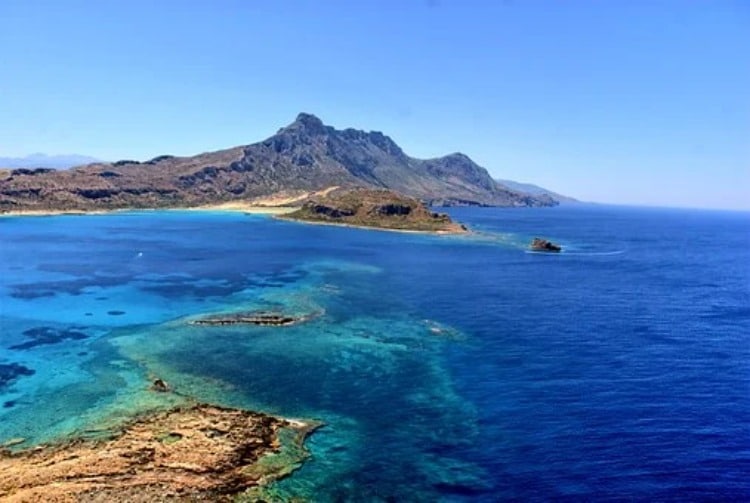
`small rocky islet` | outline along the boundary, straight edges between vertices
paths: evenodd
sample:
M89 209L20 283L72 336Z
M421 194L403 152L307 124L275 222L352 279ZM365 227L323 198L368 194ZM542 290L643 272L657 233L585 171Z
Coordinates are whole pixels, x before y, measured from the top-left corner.
M319 315L321 313L311 313L300 315L293 315L279 312L257 311L252 311L248 312L243 312L219 314L213 314L188 321L190 325L213 326L242 325L269 326L289 326L307 321Z
M542 238L535 237L532 241L529 247L531 251L537 252L554 253L558 253L562 251L562 247L557 244Z

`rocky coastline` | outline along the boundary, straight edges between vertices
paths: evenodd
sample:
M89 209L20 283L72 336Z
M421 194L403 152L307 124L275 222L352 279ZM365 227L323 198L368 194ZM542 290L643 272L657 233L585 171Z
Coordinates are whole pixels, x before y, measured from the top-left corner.
M469 232L465 226L455 222L446 214L433 212L420 200L388 190L350 189L339 189L330 192L325 195L312 198L303 205L299 210L279 216L279 218L317 224L328 224L396 231L444 234L464 234Z
M120 502L190 501L231 501L249 490L256 489L288 475L298 468L308 455L303 446L304 439L318 427L318 423L285 419L260 413L205 404L194 404L137 417L102 439L75 438L57 444L45 445L18 451L11 450L9 445L0 450L0 500L11 502L51 501L60 502L101 501Z

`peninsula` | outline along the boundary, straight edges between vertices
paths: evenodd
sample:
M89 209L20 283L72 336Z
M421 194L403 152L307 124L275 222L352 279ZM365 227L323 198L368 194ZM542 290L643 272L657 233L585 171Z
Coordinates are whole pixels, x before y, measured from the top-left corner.
M443 234L457 234L469 232L464 225L453 222L447 214L433 212L422 202L417 199L399 194L393 191L364 189L336 189L310 199L298 210L278 216L278 218L314 223L342 225L389 230L438 233Z

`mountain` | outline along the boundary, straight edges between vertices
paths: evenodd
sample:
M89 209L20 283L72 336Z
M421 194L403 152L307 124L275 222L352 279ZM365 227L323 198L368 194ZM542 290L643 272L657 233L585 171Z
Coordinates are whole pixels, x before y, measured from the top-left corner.
M512 190L495 182L486 171L465 155L457 153L438 158L424 160L408 157L391 138L379 132L366 132L353 129L337 130L310 114L300 114L294 122L266 140L249 145L188 157L160 156L145 162L130 160L91 164L62 171L21 169L0 171L0 211L21 210L85 210L130 208L185 207L239 200L250 200L276 194L297 194L319 190L334 186L349 188L391 189L434 205L546 206L558 204L548 195L531 195Z
M42 168L65 169L76 166L93 163L97 163L101 162L100 160L89 156L75 154L63 155L49 155L41 153L37 153L18 158L10 157L0 157L0 167L5 168Z
M581 202L576 199L571 197L562 195L534 184L518 182L510 180L496 179L496 182L512 190L536 196L546 195L559 202L560 203L572 203Z

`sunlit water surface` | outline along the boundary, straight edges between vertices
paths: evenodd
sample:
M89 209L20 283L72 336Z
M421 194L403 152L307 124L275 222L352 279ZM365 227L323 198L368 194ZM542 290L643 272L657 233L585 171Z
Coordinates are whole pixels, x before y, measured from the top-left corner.
M0 218L0 440L22 437L28 446L73 434L92 434L111 420L165 405L165 396L148 390L150 379L161 376L180 393L204 401L323 421L327 424L307 441L312 456L300 471L269 489L275 499L302 496L314 501L493 501L500 499L750 499L750 214L583 206L531 210L457 209L450 212L477 232L469 237L441 237L305 225L234 213L140 212L95 216ZM255 309L317 315L308 322L290 327L212 327L188 325L187 320L201 314ZM565 251L558 255L528 253L524 247L537 234L561 243Z

